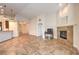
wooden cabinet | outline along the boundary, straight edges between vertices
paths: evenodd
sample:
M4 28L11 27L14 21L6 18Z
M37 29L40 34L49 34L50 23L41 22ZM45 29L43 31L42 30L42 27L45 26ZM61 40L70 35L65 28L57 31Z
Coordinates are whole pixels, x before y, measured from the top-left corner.
M5 28L9 29L9 21L5 21Z
M2 22L0 22L0 31L2 31Z

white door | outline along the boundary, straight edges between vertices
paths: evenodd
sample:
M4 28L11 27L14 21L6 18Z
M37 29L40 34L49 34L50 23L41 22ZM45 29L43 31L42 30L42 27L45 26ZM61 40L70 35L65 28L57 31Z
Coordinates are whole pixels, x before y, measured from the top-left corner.
M40 23L38 25L38 36L43 37L43 25L44 24Z

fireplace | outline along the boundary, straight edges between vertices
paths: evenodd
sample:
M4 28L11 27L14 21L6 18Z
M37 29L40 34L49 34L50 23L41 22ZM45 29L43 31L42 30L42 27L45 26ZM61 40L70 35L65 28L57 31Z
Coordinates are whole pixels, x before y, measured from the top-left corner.
M60 31L60 38L67 39L67 31Z
M71 25L69 26L65 26L57 27L57 39L62 40L70 46L73 46L73 26Z

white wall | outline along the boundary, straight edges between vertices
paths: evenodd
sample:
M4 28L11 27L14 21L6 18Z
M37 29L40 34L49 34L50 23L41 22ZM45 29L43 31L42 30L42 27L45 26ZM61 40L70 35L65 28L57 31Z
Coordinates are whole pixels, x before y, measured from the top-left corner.
M56 23L56 14L50 14L48 15L43 15L34 17L30 22L29 33L33 35L39 36L38 31L38 24L41 23L43 24L43 35L44 37L44 33L47 29L48 28L52 28L54 33L54 38L57 38L57 30L56 26L57 28ZM41 22L39 22L39 19L41 19Z
M52 28L53 29L54 37L55 38L57 38L57 31L56 18L56 14L51 14L46 16L45 17L45 30L47 30L47 28Z
M16 21L9 21L9 30L12 31L13 31L13 37L17 37L19 35L18 32L18 22Z
M28 30L29 26L29 22L27 21L19 21L19 24L22 26L19 27L19 31L20 29L22 33L27 34L28 34L29 28Z
M75 21L74 18L75 14L74 16L74 5L73 4L69 4L69 5L64 7L60 12L64 14L62 15L60 15L58 11L59 16L58 14L57 17L58 15L57 22L57 26L63 26L74 25L75 24L74 21ZM63 11L64 11L64 12L63 13Z
M28 26L29 30L29 34L32 35L37 35L37 17L35 17L29 21L29 28Z
M74 29L74 41L73 42L75 47L78 48L79 51L79 4L75 4L74 7L75 14L74 12L75 21L73 22L75 22Z

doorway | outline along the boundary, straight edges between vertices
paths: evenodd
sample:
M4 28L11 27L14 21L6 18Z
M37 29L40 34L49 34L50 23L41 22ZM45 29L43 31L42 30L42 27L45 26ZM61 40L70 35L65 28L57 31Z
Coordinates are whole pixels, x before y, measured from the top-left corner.
M29 33L28 32L27 24L23 22L20 22L19 25L19 35L25 34Z
M43 25L44 24L40 23L38 25L38 36L42 38L43 36Z

